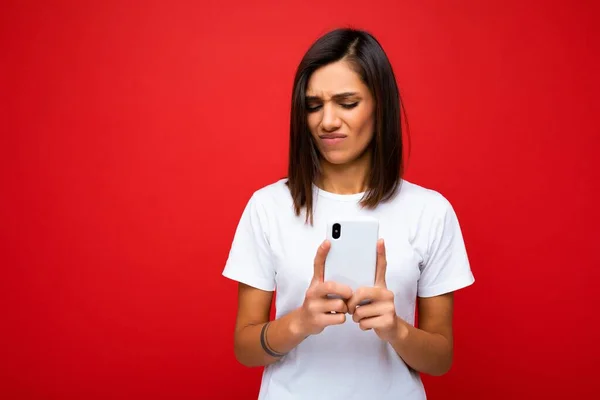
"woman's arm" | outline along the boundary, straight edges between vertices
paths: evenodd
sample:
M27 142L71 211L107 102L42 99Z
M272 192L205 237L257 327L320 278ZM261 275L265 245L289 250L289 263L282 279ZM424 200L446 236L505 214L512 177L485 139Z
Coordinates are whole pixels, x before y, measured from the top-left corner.
M400 318L396 317L398 321L396 333L389 342L401 358L412 368L420 372L436 376L443 375L449 371L452 363L453 354L452 316L453 312L453 293L427 298L418 298L419 322L417 329Z
M238 311L236 321L234 345L236 358L242 364L249 367L264 366L278 361L280 357L270 355L268 351L285 354L305 339L297 324L297 310L290 313L276 320L271 321L266 332L266 341L261 344L261 332L264 326L269 320L270 311L274 292L265 291L240 283L238 291ZM268 346L269 350L265 350L264 345Z
M375 286L358 288L348 303L349 312L353 315L353 320L358 323L361 329L366 330L373 329L382 340L389 342L405 363L416 371L432 375L442 375L449 370L452 362L453 346L452 330L453 296L451 292L447 294L425 298L418 297L419 328L414 327L397 316L395 308L394 293L387 289L386 278L387 264L384 241L380 240L377 247L377 258ZM358 305L365 300L370 300L369 304L361 306Z
M341 324L345 322L348 310L345 300L352 296L352 291L350 287L334 282L323 282L325 260L331 245L326 240L318 249L314 261L314 268L313 277L307 290L301 307L269 323L273 292L265 291L240 283L238 294L238 309L235 332L235 354L239 362L247 366L264 366L275 362L281 357L298 345L308 336L320 333L328 326ZM335 299L327 298L328 293L336 295L342 298Z

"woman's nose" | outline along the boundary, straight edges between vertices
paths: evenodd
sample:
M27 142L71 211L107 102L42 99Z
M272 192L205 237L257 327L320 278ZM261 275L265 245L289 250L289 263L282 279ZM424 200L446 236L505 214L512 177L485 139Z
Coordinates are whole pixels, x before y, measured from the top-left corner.
M339 118L336 113L335 106L330 103L323 105L323 117L321 123L323 129L327 131L333 131L337 130L340 126L341 122Z

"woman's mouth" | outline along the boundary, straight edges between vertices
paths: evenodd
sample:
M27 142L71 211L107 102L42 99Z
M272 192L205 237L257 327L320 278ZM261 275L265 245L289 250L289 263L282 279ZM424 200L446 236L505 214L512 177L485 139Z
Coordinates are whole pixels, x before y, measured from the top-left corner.
M331 133L333 134L327 134L321 135L319 136L324 145L331 146L333 146L338 144L344 141L345 138L347 138L347 135L335 133L335 134Z

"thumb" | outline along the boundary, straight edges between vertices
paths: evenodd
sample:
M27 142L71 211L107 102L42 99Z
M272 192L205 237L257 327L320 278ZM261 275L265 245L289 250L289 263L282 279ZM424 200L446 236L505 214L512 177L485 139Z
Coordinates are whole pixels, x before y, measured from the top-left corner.
M384 240L380 239L377 243L377 256L376 267L375 286L387 288L386 281L385 276L386 278L386 273L387 265L385 245Z
M319 282L323 282L324 278L325 261L330 248L330 243L326 240L318 247L316 255L314 259L314 269L313 276L311 284L315 284Z

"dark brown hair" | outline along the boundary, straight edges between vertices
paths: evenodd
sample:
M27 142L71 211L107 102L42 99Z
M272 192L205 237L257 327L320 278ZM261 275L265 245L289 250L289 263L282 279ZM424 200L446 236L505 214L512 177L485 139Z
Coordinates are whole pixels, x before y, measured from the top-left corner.
M320 155L310 132L307 122L306 88L310 77L315 70L323 66L343 59L351 65L371 92L375 102L375 130L371 144L372 156L372 167L367 190L361 201L363 207L374 208L381 202L389 199L395 195L403 174L403 159L401 105L399 91L392 67L384 51L378 41L368 32L347 28L341 28L332 31L319 38L308 50L301 61L295 75L292 96L290 130L288 177L287 183L293 200L296 215L300 215L302 208L306 207L306 221L313 222L313 185L320 176Z

